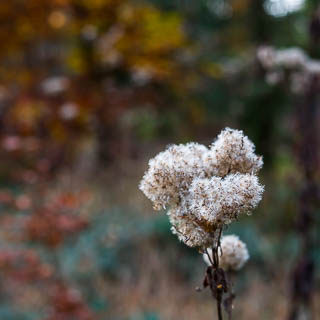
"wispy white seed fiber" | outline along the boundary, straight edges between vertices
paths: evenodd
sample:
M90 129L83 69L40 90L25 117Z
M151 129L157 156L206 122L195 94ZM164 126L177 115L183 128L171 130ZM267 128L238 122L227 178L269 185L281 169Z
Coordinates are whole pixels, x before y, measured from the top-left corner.
M178 239L183 242L187 245L191 247L211 247L215 238L218 234L213 232L207 232L196 223L193 219L188 216L182 216L177 214L177 210L172 208L167 213L169 220L172 225L171 229L172 233L177 235Z
M225 128L218 136L211 146L208 152L204 154L203 161L207 169L208 176L218 176L223 177L230 173L256 173L261 169L263 164L262 157L255 154L255 146L243 133L243 131Z
M229 174L223 179L219 177L206 178L204 179L198 178L194 179L191 185L189 193L187 197L187 206L190 213L200 221L205 221L212 225L219 227L230 224L233 221L237 219L240 214L244 213L248 213L256 207L261 200L264 189L263 186L259 184L257 176L249 174L238 174Z
M179 202L179 197L183 196L188 190L189 186L195 177L200 176L204 176L205 173L203 168L202 159L203 154L208 150L206 147L197 143L189 143L185 145L173 145L167 148L165 151L161 152L154 158L149 161L149 168L142 180L139 187L144 193L154 204L154 209L159 210L162 208L166 208L167 205L172 205Z
M236 271L242 268L249 258L249 255L246 244L242 241L235 235L230 235L222 237L221 242L221 251L219 248L219 266L227 270L232 270ZM203 256L205 262L209 265L212 265L206 253ZM212 249L208 248L207 250L211 258L212 256Z

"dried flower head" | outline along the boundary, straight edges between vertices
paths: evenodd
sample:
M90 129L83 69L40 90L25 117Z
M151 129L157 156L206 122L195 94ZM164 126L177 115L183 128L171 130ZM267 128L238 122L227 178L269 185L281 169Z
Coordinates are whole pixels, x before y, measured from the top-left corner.
M262 157L255 154L255 146L243 133L243 131L225 128L218 136L211 146L208 152L204 154L203 161L207 169L209 176L218 176L223 177L230 173L256 173L261 169L263 164Z
M319 75L320 73L320 61L318 60L308 59L305 64L305 68L306 72L307 72L314 75Z
M219 228L230 223L238 218L239 214L244 213L248 213L256 207L261 200L264 187L260 184L259 184L257 176L249 174L238 174L229 174L223 179L219 177L205 178L204 179L198 178L194 179L189 191L189 194L187 198L187 210L201 223L211 226L212 230Z
M159 153L157 156L149 161L149 169L145 174L140 184L140 189L154 204L154 209L159 210L165 207L179 202L179 198L183 196L187 191L193 179L198 176L204 176L205 173L203 168L202 155L208 150L205 146L195 143L189 143L185 145L173 145L163 152Z
M268 84L275 85L288 79L289 83L289 87L293 93L298 94L304 93L313 81L315 76L320 77L320 61L312 59L300 48L290 48L277 50L271 47L264 47L259 48L257 52L257 57L262 66L266 69L266 80ZM283 76L284 72L288 76Z
M208 232L198 225L192 218L193 217L183 216L179 215L177 208L171 208L167 213L170 222L172 226L171 230L173 234L177 235L178 239L190 247L209 247L212 245L215 238L217 234Z
M276 53L273 47L267 46L261 46L257 51L257 58L260 62L263 67L267 69L273 68L275 64L275 59Z
M293 47L291 48L277 50L275 56L275 63L277 66L281 66L285 68L299 68L303 67L307 60L307 56L303 50L299 48Z
M264 68L269 70L277 67L292 68L298 68L303 67L306 62L308 58L304 51L302 49L294 47L290 48L282 49L277 50L272 47L268 46L261 46L257 51L257 57L259 61Z
M261 168L263 164L261 157L256 155L253 143L240 131L227 128L221 132L209 149L202 145L195 143L189 143L185 145L173 145L168 148L149 161L149 167L142 180L139 187L153 203L156 210L169 206L168 216L172 226L171 230L182 241L190 247L200 247L204 248L211 247L216 241L220 229L238 218L241 213L248 213L257 206L261 199L264 188L259 182L256 174Z
M239 239L239 237L235 235L230 235L222 237L221 242L221 250L219 250L219 258L220 266L224 269L229 270L233 270L235 271L241 269L248 260L249 258L249 254L245 243ZM203 256L205 262L209 265L211 265L210 261L207 255L205 253ZM212 256L212 249L207 249L207 250L211 258Z
M284 78L284 72L281 70L274 70L267 72L265 76L265 81L270 85L276 85L281 82Z

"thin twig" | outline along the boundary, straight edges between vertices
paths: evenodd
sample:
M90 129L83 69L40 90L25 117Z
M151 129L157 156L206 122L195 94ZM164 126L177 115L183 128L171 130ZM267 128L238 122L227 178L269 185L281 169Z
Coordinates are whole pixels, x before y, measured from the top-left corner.
M219 320L223 320L222 311L222 306L221 308L222 302L221 304L222 300L220 296L217 300L217 308L218 318Z
M213 261L207 249L205 249L205 253L206 253L210 262L212 266L214 266Z

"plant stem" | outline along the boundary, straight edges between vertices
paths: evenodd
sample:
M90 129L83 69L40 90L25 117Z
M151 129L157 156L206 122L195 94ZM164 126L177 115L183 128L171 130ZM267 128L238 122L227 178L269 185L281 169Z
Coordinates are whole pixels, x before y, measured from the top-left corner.
M220 228L218 238L216 244L213 248L213 256L214 266L215 270L219 269L219 254L218 249L219 251L221 237L222 233L222 228ZM218 292L217 297L217 308L218 318L219 320L223 320L222 311L222 297L223 293L222 292Z
M234 296L235 298L233 291L233 272L232 270L228 270L227 273L228 282L229 294L231 301L230 310L229 308L228 315L229 315L228 319L231 320L232 320L232 311Z
M221 301L222 303L221 299L222 301L221 297L217 299L217 308L218 318L219 320L223 320L222 314Z
M209 260L212 266L214 266L214 264L212 258L209 253L207 249L205 249L205 252L208 257Z

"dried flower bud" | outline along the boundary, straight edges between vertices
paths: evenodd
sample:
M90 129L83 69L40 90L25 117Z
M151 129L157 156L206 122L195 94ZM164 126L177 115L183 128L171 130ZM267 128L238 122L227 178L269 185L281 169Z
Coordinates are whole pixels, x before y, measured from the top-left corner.
M285 49L281 49L277 50L272 47L266 46L261 46L257 51L257 57L259 61L264 68L268 70L273 69L277 67L283 67L289 69L298 68L302 68L306 62L308 58L304 51L302 49L294 47Z
M237 235L230 235L222 237L221 242L221 250L219 250L219 264L223 269L230 270L238 270L242 268L249 258L249 254L245 243L240 240ZM203 256L205 262L209 265L211 265L210 261L206 253ZM207 249L210 256L212 257L212 249Z
M284 78L284 72L281 70L277 70L275 71L271 71L266 73L265 77L265 81L270 85L276 85L281 82Z
M212 175L223 177L230 173L256 173L261 169L263 164L262 157L255 154L255 146L247 137L243 135L243 131L226 128L221 132L208 151L204 156L203 161L206 167L209 176L214 176Z
M277 50L271 47L260 47L257 52L257 57L261 64L266 70L266 82L271 85L275 85L288 78L290 90L296 94L303 94L310 86L314 79L314 77L320 77L320 61L312 59L300 48L290 48ZM287 77L277 77L283 74L289 75Z
M208 150L205 146L195 143L189 143L185 145L173 145L163 152L160 153L154 158L149 161L149 167L142 180L139 187L144 193L154 204L154 209L159 210L165 207L179 202L179 198L185 194L188 190L189 186L194 178L198 176L204 176L205 173L203 168L202 155Z
M303 67L307 60L307 56L303 50L299 48L293 47L292 48L277 50L276 53L275 58L275 62L277 66L282 66L282 67L291 69L295 68L299 68Z
M239 214L244 213L248 213L256 207L262 198L262 194L264 190L263 186L259 184L257 176L248 174L237 174L229 174L223 179L219 177L205 178L204 179L198 178L194 179L190 189L189 195L186 199L187 206L186 204L187 211L199 221L211 226L212 229L216 229L230 223L238 218Z
M269 46L261 46L257 51L257 58L261 64L265 69L270 69L274 67L275 63L275 58L276 54L275 49Z
M175 209L171 208L167 213L169 220L172 225L171 229L172 233L177 235L178 239L190 247L202 247L206 248L212 245L213 242L216 235L212 233L207 232L196 223L192 218L193 217L182 216L176 213L178 212L176 208Z
M305 64L305 68L306 72L307 72L314 75L319 75L320 73L320 61L318 60L309 59Z

